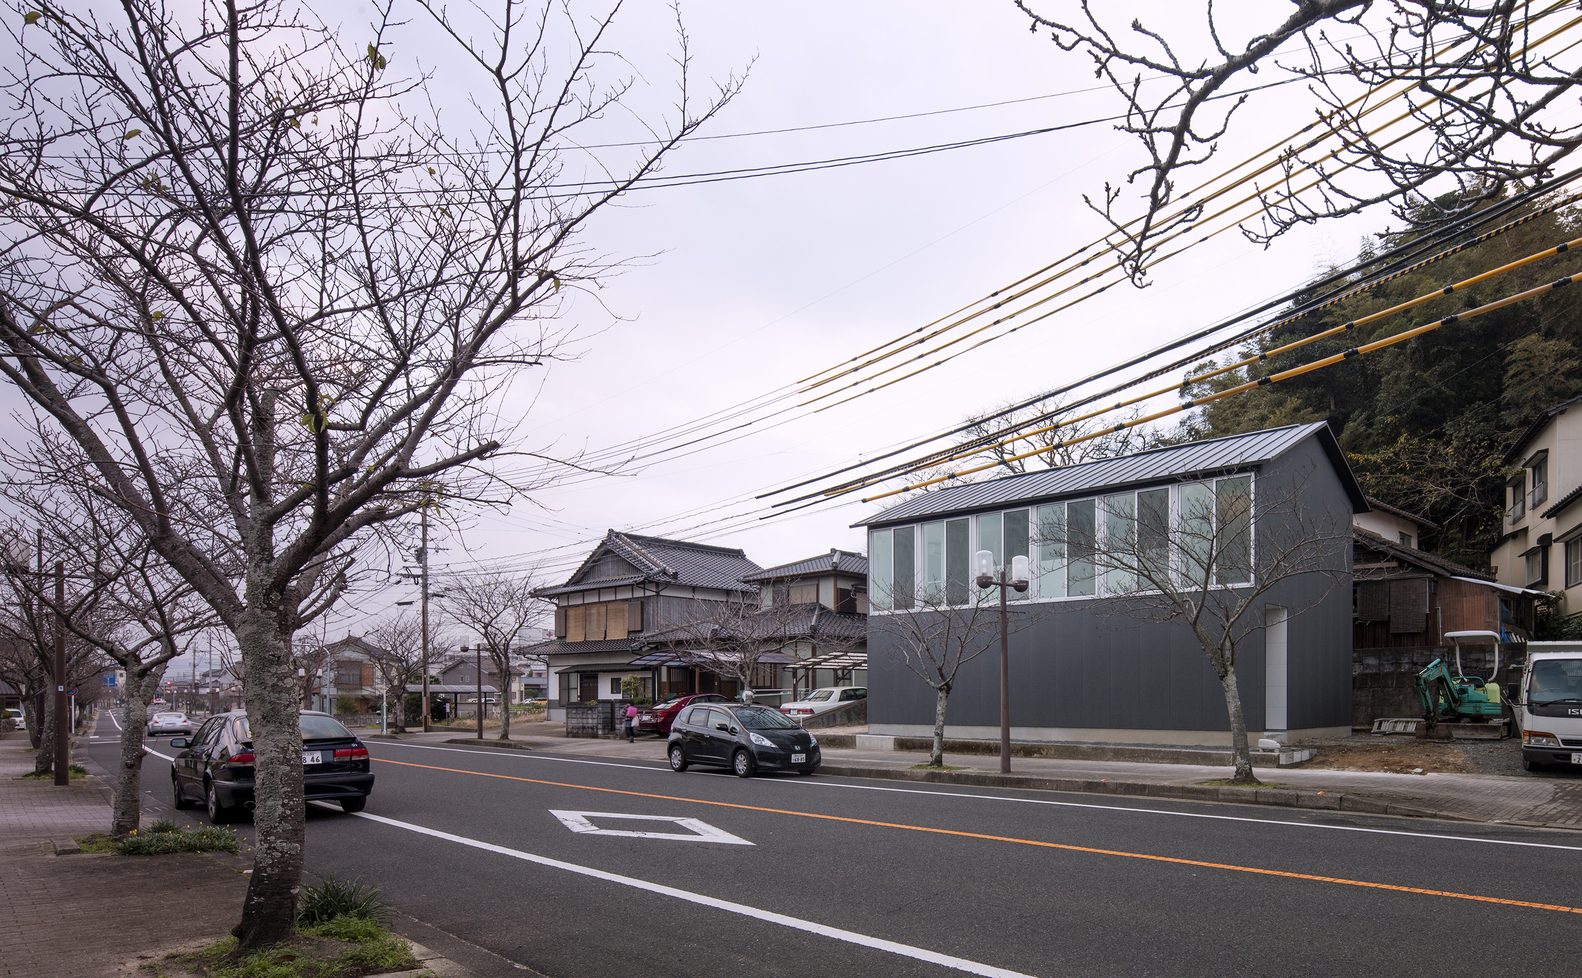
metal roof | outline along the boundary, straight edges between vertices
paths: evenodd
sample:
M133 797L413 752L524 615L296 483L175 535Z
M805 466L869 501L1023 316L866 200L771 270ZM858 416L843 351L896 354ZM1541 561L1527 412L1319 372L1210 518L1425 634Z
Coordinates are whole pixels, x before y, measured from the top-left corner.
M864 555L832 548L829 553L765 569L742 577L743 582L766 581L838 573L866 577L868 570L868 558Z
M934 516L995 510L1006 506L1090 494L1099 491L1161 483L1231 471L1244 470L1278 458L1310 438L1316 438L1331 461L1357 512L1369 512L1367 501L1326 421L1284 427L1165 447L1149 451L926 492L851 525L857 527L907 523Z

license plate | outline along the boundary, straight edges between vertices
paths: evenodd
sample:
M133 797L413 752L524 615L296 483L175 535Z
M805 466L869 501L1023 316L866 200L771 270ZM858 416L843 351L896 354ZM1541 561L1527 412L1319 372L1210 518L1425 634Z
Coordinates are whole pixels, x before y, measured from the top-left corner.
M791 764L798 764L805 763L806 759L806 755L802 753L794 753L791 757Z
M1577 765L1582 765L1582 753L1571 753L1571 763Z
M317 765L322 763L322 757L321 752L315 751L304 751L302 755L302 762L304 766Z

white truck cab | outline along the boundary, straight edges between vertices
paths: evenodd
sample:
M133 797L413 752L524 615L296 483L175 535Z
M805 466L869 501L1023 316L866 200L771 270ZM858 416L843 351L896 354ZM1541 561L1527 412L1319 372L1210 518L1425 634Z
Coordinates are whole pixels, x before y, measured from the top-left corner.
M1526 666L1514 697L1522 732L1522 754L1524 765L1528 771L1551 765L1582 766L1582 642L1528 642Z

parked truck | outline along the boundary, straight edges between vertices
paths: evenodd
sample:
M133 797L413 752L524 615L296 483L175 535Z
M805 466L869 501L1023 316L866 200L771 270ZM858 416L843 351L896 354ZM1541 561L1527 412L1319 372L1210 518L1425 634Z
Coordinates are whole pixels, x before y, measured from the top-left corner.
M1516 708L1522 735L1522 757L1525 768L1530 771L1549 766L1582 767L1582 642L1533 642L1528 644L1526 665L1520 682L1506 684L1506 694Z

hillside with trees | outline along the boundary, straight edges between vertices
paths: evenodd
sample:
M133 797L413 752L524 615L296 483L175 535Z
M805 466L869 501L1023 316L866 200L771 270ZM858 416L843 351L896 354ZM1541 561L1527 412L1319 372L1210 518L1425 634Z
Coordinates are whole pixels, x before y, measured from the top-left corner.
M1424 542L1427 548L1473 567L1486 567L1488 551L1498 540L1504 503L1502 456L1528 425L1545 409L1582 392L1582 313L1572 289L1558 290L1429 332L1400 344L1207 405L1167 434L1170 441L1227 435L1277 425L1329 419L1369 495L1439 523L1443 529ZM1572 207L1543 214L1509 232L1275 328L1233 357L1256 356L1582 236L1582 215ZM1320 359L1582 271L1582 256L1570 252L1538 261L1394 315L1184 389L1198 397ZM1416 239L1409 231L1367 241L1360 259ZM1193 377L1213 368L1210 361L1191 371Z

